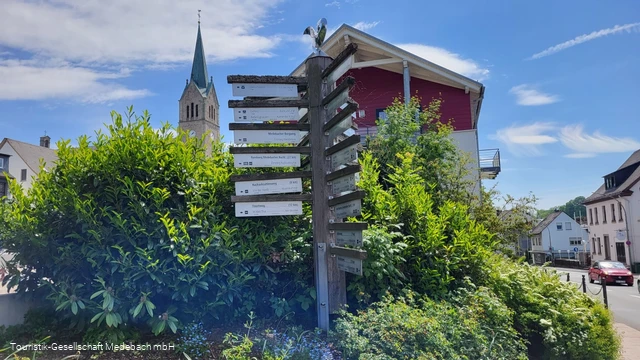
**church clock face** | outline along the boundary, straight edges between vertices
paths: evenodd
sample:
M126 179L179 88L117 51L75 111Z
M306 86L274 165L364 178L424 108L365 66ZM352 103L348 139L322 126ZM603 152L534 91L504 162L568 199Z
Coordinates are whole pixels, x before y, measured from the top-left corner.
M194 130L191 130L189 133L190 136L193 137L197 134L196 133Z

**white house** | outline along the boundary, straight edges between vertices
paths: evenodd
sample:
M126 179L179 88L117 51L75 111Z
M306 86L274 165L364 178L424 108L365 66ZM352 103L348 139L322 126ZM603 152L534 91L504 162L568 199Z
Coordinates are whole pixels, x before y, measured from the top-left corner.
M633 264L640 262L640 183L640 150L636 150L616 171L604 176L603 184L590 196L583 203L587 207L588 225L594 261L605 260L618 260L630 266L634 266L634 270L638 271Z
M44 136L40 138L40 146L34 145L8 138L4 138L0 144L0 160L0 176L7 172L10 178L15 178L20 182L24 190L29 189L33 180L38 174L40 170L40 161L43 160L46 168L52 167L57 159L55 150L50 148L50 137ZM10 196L8 191L7 182L3 175L0 179L0 196Z
M578 259L577 253L589 251L588 235L588 231L572 218L562 211L556 210L540 222L532 229L531 234L532 249L531 251L534 263L538 264L542 264L550 258L552 253L555 258L565 257Z

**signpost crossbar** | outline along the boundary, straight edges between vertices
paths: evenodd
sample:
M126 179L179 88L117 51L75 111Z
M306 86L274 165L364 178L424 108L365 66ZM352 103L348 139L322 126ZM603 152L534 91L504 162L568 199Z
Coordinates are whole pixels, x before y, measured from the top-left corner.
M305 108L309 106L309 101L306 99L277 100L263 99L259 100L257 99L250 100L229 100L228 105L229 108L269 108L292 107Z
M308 154L312 151L309 147L298 146L294 147L229 147L229 152L232 154L249 154L272 153L303 154Z
M233 131L236 130L292 130L309 131L310 128L309 124L294 123L290 124L280 124L276 123L272 124L266 123L229 123L229 130Z
M351 43L325 68L322 73L322 80L328 76L338 67L346 60L352 55L355 54L358 48L358 45L354 43Z
M346 176L352 174L357 173L361 171L361 166L359 165L348 165L346 167L336 171L332 172L326 176L326 180L329 181Z
M325 106L340 95L342 93L346 91L348 92L351 87L355 84L355 80L353 77L349 76L343 81L330 93L323 99L322 105Z
M269 194L267 195L255 195L235 196L231 196L231 202L256 202L279 201L304 201L308 202L312 201L312 194Z
M355 144L359 144L361 140L361 136L356 134L349 137L343 141L325 150L325 156L329 156L339 151L347 148Z
M341 223L335 222L329 224L329 229L332 230L354 231L363 230L367 230L368 228L368 223L362 222L355 222Z
M294 171L292 172L282 172L266 173L252 174L234 175L230 176L230 180L234 182L247 181L273 180L279 179L300 178L311 178L312 174L310 171Z
M365 191L359 190L331 199L328 201L329 206L333 206L344 203L350 201L361 199L365 199L366 195Z
M227 83L231 84L236 83L245 83L268 84L270 83L275 84L288 84L307 85L308 81L306 76L284 76L262 75L227 75Z
M358 104L353 102L348 102L348 105L337 114L331 118L328 122L324 124L323 129L326 132L338 124L353 113L358 109Z

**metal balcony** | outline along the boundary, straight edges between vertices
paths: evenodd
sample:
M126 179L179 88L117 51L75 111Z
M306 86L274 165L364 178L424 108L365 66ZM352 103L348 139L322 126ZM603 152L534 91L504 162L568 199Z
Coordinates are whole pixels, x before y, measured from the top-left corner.
M500 155L499 149L484 149L479 151L479 164L481 172L481 179L495 179L501 170Z

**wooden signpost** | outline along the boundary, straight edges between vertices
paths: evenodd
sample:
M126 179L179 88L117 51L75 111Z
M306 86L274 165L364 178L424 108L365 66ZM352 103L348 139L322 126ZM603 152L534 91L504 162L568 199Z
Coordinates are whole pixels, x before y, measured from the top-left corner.
M351 76L336 84L350 68L357 46L351 43L334 59L320 54L306 59L306 77L235 75L227 77L234 96L245 96L245 100L229 100L229 107L234 110L234 123L230 123L230 130L234 131L234 143L240 145L267 144L288 144L291 146L236 146L229 148L237 168L297 167L310 170L301 171L236 175L230 179L235 182L236 195L232 197L238 217L301 215L303 201L311 201L318 319L318 327L329 330L329 313L334 313L346 303L346 289L345 272L362 275L362 262L366 257L366 251L361 249L363 242L362 232L367 229L367 223L343 221L348 218L361 215L364 192L357 189L361 167L357 164L360 135L354 135L334 144L346 130L353 127L353 115L359 106L349 97L349 90L356 82ZM310 194L303 194L302 178L311 178L312 190ZM302 117L300 109L308 109ZM306 92L305 96L298 96L302 92Z

